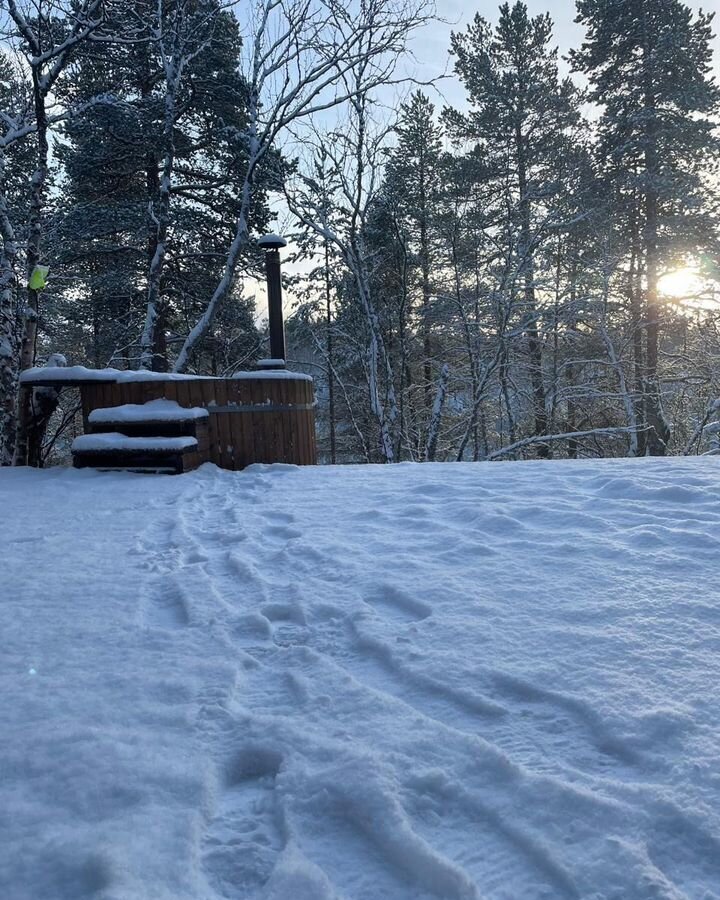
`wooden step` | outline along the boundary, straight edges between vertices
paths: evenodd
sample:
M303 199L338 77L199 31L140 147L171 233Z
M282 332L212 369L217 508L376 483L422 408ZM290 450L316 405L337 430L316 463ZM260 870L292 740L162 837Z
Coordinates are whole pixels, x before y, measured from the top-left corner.
M208 410L201 408L184 408L174 401L159 399L142 404L127 404L114 407L101 408L93 410L88 417L89 432L95 434L111 432L136 437L150 437L154 436L171 437L192 436L203 437L207 430Z
M134 437L115 432L85 435L76 438L72 445L73 465L77 468L96 468L106 470L122 470L152 472L164 472L178 474L197 468L205 459L199 451L197 438L187 436L170 436Z

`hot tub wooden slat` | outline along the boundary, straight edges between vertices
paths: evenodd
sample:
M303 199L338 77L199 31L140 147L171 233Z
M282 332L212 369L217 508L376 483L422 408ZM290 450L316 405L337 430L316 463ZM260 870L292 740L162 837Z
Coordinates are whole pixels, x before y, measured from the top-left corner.
M211 382L202 380L197 382L197 398L193 405L198 407L211 409L211 405L215 402L216 393L214 387L211 387ZM208 456L211 461L220 466L218 452L219 445L217 431L217 418L211 413L208 418L208 439L209 445Z
M258 416L263 414L257 414L251 411L248 415L249 423L249 432L252 442L252 448L251 450L253 461L263 463L267 462L266 437L264 430L266 425L262 421L258 421ZM248 404L253 407L257 405L262 395L264 382L260 380L252 381L247 384L247 390Z
M187 382L172 382L173 386L174 398L177 403L182 406L188 407L192 406L191 401L190 393L187 387Z
M309 431L307 425L307 411L301 410L298 414L300 421L301 449L301 459L302 463L307 463L308 455L308 446L310 438ZM307 381L300 388L301 403L305 406L308 402L308 395L306 389Z
M284 455L284 448L282 436L283 431L282 426L282 412L275 413L268 416L271 434L271 449L270 451L275 459L280 462L285 462ZM276 405L281 406L285 404L285 386L282 380L278 386Z
M287 463L291 457L291 445L292 433L289 427L290 418L288 411L283 411L277 415L279 438L280 461ZM287 384L283 383L280 390L281 402L286 407L290 401L290 390Z
M306 428L305 413L301 410L297 410L296 415L297 424L295 428L296 440L295 451L301 464L305 464L305 457L304 450L307 439ZM304 384L299 386L297 397L295 401L295 405L303 405L306 401Z
M236 452L231 430L230 416L226 413L220 413L212 417L217 420L218 442L218 449L217 464L223 468L236 469ZM222 382L215 394L216 406L224 407L228 405L230 396L229 386L227 382ZM216 385L212 384L213 390Z
M235 452L236 466L242 468L257 460L252 422L247 415L236 415L228 412L227 418L231 431L231 436ZM235 380L229 385L228 395L232 403L238 406L252 405L254 401L253 387L252 383Z
M302 463L307 464L309 456L310 433L308 427L308 412L302 409L298 414L300 420L301 448L301 459ZM301 396L303 405L307 405L309 401L308 394L306 388L308 381L301 386Z

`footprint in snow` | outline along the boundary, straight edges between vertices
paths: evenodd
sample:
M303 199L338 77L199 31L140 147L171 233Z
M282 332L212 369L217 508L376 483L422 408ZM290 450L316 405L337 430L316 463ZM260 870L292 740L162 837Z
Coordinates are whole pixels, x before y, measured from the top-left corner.
M230 759L223 774L222 787L215 812L208 826L203 842L203 865L208 882L223 898L248 900L258 894L271 875L278 856L285 844L279 807L276 794L276 778L282 762L282 756L274 749L262 747L247 747Z
M420 621L432 615L433 610L430 605L414 597L391 585L382 585L375 593L366 597L366 602L374 608L380 610L391 618L404 623Z
M272 638L278 646L287 647L298 644L307 643L308 637L306 626L307 622L304 611L299 604L275 602L264 605L261 610L262 614L271 624Z
M505 707L468 687L460 678L448 679L446 675L432 673L416 663L410 663L404 654L398 652L396 647L377 637L370 631L365 629L363 621L359 619L348 625L349 652L342 664L356 680L376 691L402 701L431 723L444 725L471 735L486 733L490 723L503 718L507 712Z
M284 524L288 525L293 523L297 520L294 514L280 511L265 511L262 516L269 522L276 524Z
M354 764L352 772L342 768L328 775L322 789L304 792L299 802L303 815L303 827L298 832L298 840L304 855L323 871L340 896L360 900L387 898L394 900L480 900L480 893L465 871L427 842L414 830L397 796L360 764L359 771Z
M243 530L235 526L224 529L218 529L198 532L197 535L203 542L206 547L215 545L226 547L234 545L247 539L248 535Z
M501 812L504 802L501 793L496 797L497 809L436 771L427 775L411 776L406 800L413 822L413 827L436 851L449 859L469 875L473 882L480 886L483 900L509 900L520 897L530 900L571 900L579 895L572 878L548 847L516 821Z
M285 543L298 538L302 537L302 532L295 528L293 528L286 524L271 524L262 530L262 538L270 538L281 543Z
M514 715L507 722L510 733L505 740L499 735L495 736L500 746L520 755L521 761L525 762L523 750L535 758L538 752L549 761L564 759L580 769L595 768L605 771L610 767L637 765L641 761L639 753L605 721L600 713L581 698L544 688L518 677L495 671L491 676L493 686L505 703L517 704L512 712L524 719L525 725L521 728L514 727Z
M280 647L287 647L307 643L308 635L304 613L301 608L286 603L268 603L263 606L259 612L248 613L235 618L234 631L238 644L248 649L267 649L269 641Z
M150 595L144 606L142 617L143 623L146 627L166 629L177 629L188 625L190 620L189 606L180 586L163 578L159 585Z

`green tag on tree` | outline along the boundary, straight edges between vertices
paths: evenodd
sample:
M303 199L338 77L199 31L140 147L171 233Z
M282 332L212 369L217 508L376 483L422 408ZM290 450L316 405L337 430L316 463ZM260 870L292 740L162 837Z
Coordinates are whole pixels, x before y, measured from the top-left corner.
M42 291L46 286L49 267L41 265L35 265L31 274L28 286L31 289L37 291Z

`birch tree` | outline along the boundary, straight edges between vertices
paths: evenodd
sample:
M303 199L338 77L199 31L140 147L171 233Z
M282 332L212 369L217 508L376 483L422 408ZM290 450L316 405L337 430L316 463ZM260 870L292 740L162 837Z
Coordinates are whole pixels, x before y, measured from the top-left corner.
M156 13L150 25L151 39L155 45L161 63L163 76L163 108L162 153L157 202L150 201L148 209L148 227L152 251L149 263L146 316L141 341L140 367L148 370L166 366L164 347L158 352L156 347L160 323L164 313L161 292L161 282L167 250L168 233L170 225L170 208L176 157L175 134L183 103L182 92L184 79L193 61L209 47L215 29L218 25L220 9L216 3L181 0L168 6L163 0L158 0Z
M31 135L35 143L35 166L32 174L25 254L27 277L26 298L23 311L19 356L19 370L25 370L34 364L35 358L41 288L35 285L32 276L42 258L43 218L50 157L49 133L52 122L60 120L62 114L52 109L52 92L58 80L67 67L76 48L101 27L103 20L103 0L82 0L78 3L56 2L46 5L40 0L8 0L8 13L14 29L11 38L23 57L30 83L31 106L23 122L16 125L14 131ZM24 391L18 410L13 462L24 465L28 455L28 433L32 412L30 391ZM3 233L7 232L7 225L3 225ZM8 241L4 241L6 254Z
M384 462L396 461L395 430L399 415L392 359L386 343L373 282L374 258L368 238L369 219L378 196L382 174L383 151L389 126L374 122L370 112L371 100L369 91L362 89L371 60L366 57L353 74L354 86L348 85L350 115L344 118L342 127L317 135L316 140L330 168L334 186L329 204L314 179L303 173L288 185L286 197L290 210L303 226L336 249L350 275L354 292L363 316L366 333L366 350L363 361L366 375L369 406L378 430L381 457Z
M391 82L398 56L404 52L409 35L430 18L431 11L426 0L364 0L350 4L337 0L262 0L254 5L249 34L245 38L246 55L245 72L248 88L248 126L234 136L244 147L245 168L234 235L229 248L223 273L210 298L203 314L189 333L176 359L173 371L184 372L188 366L193 352L210 328L214 318L232 288L240 255L251 241L250 214L258 170L273 148L287 136L290 129L314 116L346 103L360 93Z
M19 338L19 326L16 267L18 254L18 245L10 195L10 179L11 156L32 127L28 101L22 89L22 83L7 60L0 58L0 119L2 123L0 134L0 382L0 465L11 465L13 455L16 421L16 402Z

